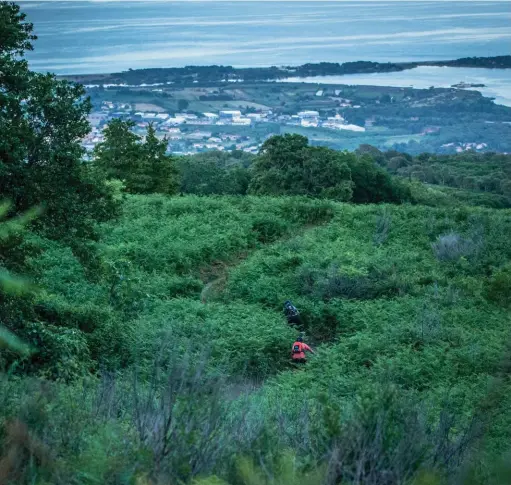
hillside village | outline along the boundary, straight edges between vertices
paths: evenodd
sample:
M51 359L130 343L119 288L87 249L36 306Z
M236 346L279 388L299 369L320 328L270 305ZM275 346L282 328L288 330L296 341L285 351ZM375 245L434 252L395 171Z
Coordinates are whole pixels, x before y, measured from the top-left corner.
M169 153L192 154L207 151L227 151L238 150L255 153L268 137L275 134L296 133L308 137L313 145L323 145L331 148L353 150L362 144L370 144L382 150L392 149L417 154L427 151L450 154L468 151L484 152L493 151L506 153L511 151L508 134L511 127L511 109L498 105L478 92L461 89L422 89L368 86L327 85L307 83L238 83L218 85L117 85L86 85L87 94L91 97L93 109L89 119L94 131L82 142L89 152L101 140L103 128L114 118L133 120L137 134L144 136L149 123L154 126L160 138L167 137Z
M100 109L91 113L88 119L92 126L92 131L83 141L83 146L90 152L95 145L103 141L103 129L113 118L129 119L135 122L135 132L143 136L151 123L156 129L160 138L167 137L169 144L169 151L179 154L191 154L211 150L240 150L255 154L269 134L261 138L252 137L249 133L234 133L231 127L254 127L259 124L270 123L308 128L325 128L333 130L347 130L355 132L365 132L365 127L348 123L339 112L334 116L321 117L319 111L311 110L301 111L292 115L274 113L271 109L262 110L255 112L244 112L240 110L221 110L217 113L210 112L192 113L184 111L173 114L165 111L154 105L144 105L152 110L135 110L136 105L103 101Z

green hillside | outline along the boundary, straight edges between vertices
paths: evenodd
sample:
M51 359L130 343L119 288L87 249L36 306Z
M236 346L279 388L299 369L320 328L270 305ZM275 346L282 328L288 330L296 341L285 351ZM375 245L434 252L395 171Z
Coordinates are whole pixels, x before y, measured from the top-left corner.
M31 378L4 380L2 414L5 419L20 409L33 414L35 406L47 445L61 457L49 474L54 483L129 483L153 469L158 448L142 440L134 398L132 366L136 365L145 386L151 387L154 361L169 360L165 367L206 365L204 380L222 379L221 394L212 393L230 413L242 413L244 419L234 435L228 419L208 439L220 439L221 449L198 468L198 474L228 474L238 456L256 456L265 435L264 453L267 459L284 449L291 449L303 467L321 466L322 456L337 438L324 434L337 433L371 402L376 412L397 413L403 419L391 423L405 434L407 426L437 425L443 416L449 416L449 440L456 441L472 431L473 419L482 430L470 443L483 458L488 449L499 457L509 443L501 436L511 423L508 381L497 381L509 336L509 309L511 213L507 210L469 209L437 209L423 206L353 205L299 198L238 197L166 197L156 196L128 196L120 220L103 225L97 250L105 266L98 282L87 276L87 270L64 245L28 234L24 243L39 255L27 258L26 270L41 289L33 301L38 319L22 332L28 343L41 349L32 359L18 362L30 374L68 380L68 384L39 384ZM288 326L282 314L282 302L290 297L302 313L306 340L318 350L304 371L293 368L288 355L297 332ZM184 440L167 466L202 450L186 449L192 436L179 428L176 439ZM194 425L200 429L212 420L210 394L194 417ZM164 471L187 481L197 471L172 469ZM201 393L193 387L180 389L183 398L194 401ZM415 457L417 469L439 465ZM136 470L131 469L130 456L143 456ZM104 385L114 385L114 396L105 396ZM47 340L32 334L35 325ZM302 435L304 426L310 427L306 442ZM73 445L65 440L71 432ZM402 413L420 413L417 418Z
M511 211L509 207L508 157L459 155L445 158L380 152L367 145L352 153L309 145L305 137L290 134L267 139L256 157L238 152L176 159L150 125L144 138L132 133L133 124L114 119L89 158L80 143L89 132L90 103L83 86L31 71L22 54L32 48L32 26L14 3L0 1L0 454L0 485L279 485L304 484L395 485L506 484L510 477L511 381L510 307L511 303ZM299 336L316 351L302 365L290 357ZM287 324L282 305L289 298L299 307L301 322L297 328Z

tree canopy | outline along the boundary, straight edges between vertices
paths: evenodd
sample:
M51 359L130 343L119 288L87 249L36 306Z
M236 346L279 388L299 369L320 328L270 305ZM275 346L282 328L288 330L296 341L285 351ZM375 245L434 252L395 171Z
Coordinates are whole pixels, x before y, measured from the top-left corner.
M412 199L409 190L397 180L392 178L385 170L377 165L372 157L367 154L367 150L360 154L337 151L324 147L309 146L307 138L300 135L287 134L283 136L275 136L269 139L263 144L260 155L256 158L252 169L253 175L250 187L251 193L270 195L304 195L360 203L369 203L388 202L397 203Z
M251 171L247 169L255 159L254 155L241 151L235 152L208 152L180 157L178 163L181 180L180 190L184 193L203 195L220 194L243 195L247 193L251 175Z
M83 150L79 141L90 131L87 116L90 111L90 104L83 86L56 79L54 75L31 72L23 56L25 51L33 48L32 24L25 22L25 16L14 3L2 2L0 6L0 133L0 198L12 201L12 212L19 213L36 206L42 206L45 212L36 222L45 233L55 238L68 238L72 236L83 238L95 238L94 224L100 220L106 220L115 213L115 204L108 187L95 177L89 166L82 162Z
M96 146L94 153L95 157L94 164L107 179L113 179L122 180L127 192L144 194L153 193L175 194L179 187L178 172L174 158L166 154L167 146L167 138L158 139L152 124L148 128L144 143L141 137L133 133L134 122L115 119L109 123L104 132L106 140Z
M263 145L259 156L253 164L253 175L250 187L250 191L255 194L276 195L307 195L332 198L347 201L351 199L352 193L351 173L347 162L355 156L344 152L338 152L322 147L309 147L307 138L300 135L286 134L287 135L270 137Z

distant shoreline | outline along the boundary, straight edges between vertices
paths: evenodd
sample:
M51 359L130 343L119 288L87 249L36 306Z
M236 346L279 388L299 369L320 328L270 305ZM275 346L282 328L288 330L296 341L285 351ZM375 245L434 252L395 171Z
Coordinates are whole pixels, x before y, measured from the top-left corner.
M358 74L398 72L424 66L499 69L511 69L511 55L508 56L482 57L470 57L444 61L427 61L392 63L384 63L365 61L347 62L342 64L326 62L305 64L300 66L292 66L252 68L235 68L231 66L188 66L180 68L154 68L129 70L118 73L102 74L62 75L57 77L85 84L125 84L129 85L156 84L196 84L230 82L249 82L276 81L291 77L307 77Z

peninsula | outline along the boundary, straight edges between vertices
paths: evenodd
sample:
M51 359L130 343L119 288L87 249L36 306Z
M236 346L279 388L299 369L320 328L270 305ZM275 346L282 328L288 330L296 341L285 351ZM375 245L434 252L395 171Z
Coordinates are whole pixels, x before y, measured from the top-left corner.
M191 66L166 68L132 69L118 73L104 74L90 74L61 76L66 79L86 84L123 84L132 85L155 84L176 84L180 85L199 84L207 84L225 82L250 82L275 81L293 77L302 77L372 73L398 72L424 66L505 69L511 68L511 55L491 57L468 57L455 60L439 61L428 61L397 63L387 63L364 61L337 63L326 62L310 63L299 66L281 66L242 68L215 65L207 66Z

